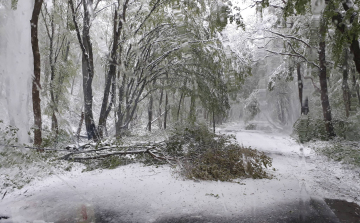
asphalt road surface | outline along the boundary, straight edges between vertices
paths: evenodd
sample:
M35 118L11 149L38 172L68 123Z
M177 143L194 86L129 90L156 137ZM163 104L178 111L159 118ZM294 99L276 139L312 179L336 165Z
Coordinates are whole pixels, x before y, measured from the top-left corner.
M357 204L348 202L341 200L336 200L312 198L305 202L301 201L291 204L284 204L276 210L270 208L265 210L254 210L247 214L238 216L234 215L229 217L229 216L212 215L208 213L201 213L188 215L170 216L163 216L151 222L160 223L230 223L234 222L255 223L360 223L360 208ZM129 216L129 210L110 211L97 207L87 208L84 206L78 210L65 210L62 216L58 219L47 219L36 221L28 221L36 223L53 222L59 223L72 222L80 222L120 223L139 222L131 220L131 213ZM17 222L6 216L0 216L0 223L13 223Z

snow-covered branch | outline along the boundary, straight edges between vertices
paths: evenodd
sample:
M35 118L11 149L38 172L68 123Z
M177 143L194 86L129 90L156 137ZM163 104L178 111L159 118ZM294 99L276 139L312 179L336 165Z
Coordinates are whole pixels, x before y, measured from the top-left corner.
M316 48L314 47L313 47L309 44L303 40L294 36L285 35L277 32L271 31L273 30L264 29L264 31L269 32L278 36L282 37L286 39L292 39L300 42L304 44L309 48Z

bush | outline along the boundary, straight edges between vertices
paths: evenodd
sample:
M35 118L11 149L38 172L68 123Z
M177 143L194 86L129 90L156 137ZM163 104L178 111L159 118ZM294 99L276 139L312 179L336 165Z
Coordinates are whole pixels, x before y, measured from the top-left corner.
M225 143L222 141L227 140L223 136L216 140L215 138L217 135L210 131L209 131L207 126L202 124L197 124L191 125L180 126L175 129L171 137L166 142L166 152L171 156L181 157L186 155L191 157L195 154L205 151L209 146L219 143Z
M294 123L293 130L293 135L302 143L317 139L322 140L328 140L327 133L325 127L325 121L319 118L314 118L309 115L303 115ZM360 129L357 121L355 120L354 116L352 119L344 120L333 119L332 122L336 136L345 139L353 141L357 141L359 138L359 131Z
M256 130L256 124L251 123L245 126L245 130Z
M326 131L325 126L325 122L321 119L315 119L308 115L303 115L294 123L293 128L293 136L295 136L299 141L301 143L307 142L314 139L325 140L323 141L328 140L327 132Z
M347 141L343 141L339 140L341 141L332 141L330 145L328 145L321 147L315 147L314 150L318 153L326 156L335 161L341 162L353 165L359 167L360 167L360 153L359 144L357 143L352 144L351 142Z
M44 129L43 132L43 138L41 147L44 148L51 148L55 149L59 148L63 148L72 143L74 139L72 137L69 133L62 129L60 129L58 130L58 134L55 133L55 131L51 131L47 129Z
M258 179L271 177L266 171L266 167L271 167L272 163L272 159L263 153L253 149L241 146L235 143L234 136L222 135L218 135L213 133L208 130L207 126L202 125L180 127L175 130L175 134L166 142L166 151L171 155L183 159L181 174L189 179L230 181L239 178L249 178Z
M17 133L19 129L15 127L10 125L6 126L4 125L2 120L0 120L0 146L9 147L16 145L18 142Z

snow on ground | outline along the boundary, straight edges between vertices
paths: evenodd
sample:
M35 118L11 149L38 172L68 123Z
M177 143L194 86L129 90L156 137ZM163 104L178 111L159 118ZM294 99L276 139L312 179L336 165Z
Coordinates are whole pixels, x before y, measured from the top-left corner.
M116 168L112 170L99 170L82 173L80 168L65 174L51 176L43 180L35 181L26 186L7 195L0 202L0 215L12 216L12 222L31 222L37 220L65 222L69 219L79 219L87 213L90 222L92 213L101 211L110 213L106 222L110 222L118 216L125 222L154 222L169 216L191 216L195 218L201 218L205 216L229 217L242 215L247 216L254 216L271 211L282 211L291 212L301 204L308 203L311 197L328 198L339 198L360 203L359 174L353 170L344 168L339 164L316 155L308 148L298 144L288 136L278 134L244 130L241 125L234 123L221 127L220 132L235 134L239 143L265 152L273 158L273 166L276 170L268 170L275 175L275 179L264 179L258 180L248 179L242 180L238 183L184 180L170 166L145 166L141 164L133 164Z

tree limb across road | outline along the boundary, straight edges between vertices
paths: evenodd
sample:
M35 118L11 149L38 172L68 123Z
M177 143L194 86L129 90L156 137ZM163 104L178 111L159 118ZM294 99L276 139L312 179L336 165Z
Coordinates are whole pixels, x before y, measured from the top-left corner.
M166 156L158 149L164 145L161 143L156 143L152 144L147 144L141 145L143 144L124 146L105 146L100 148L88 150L78 151L72 152L65 155L58 159L64 160L80 162L85 160L89 160L100 159L116 155L120 156L124 155L145 154L149 154L152 158L165 161L172 165L171 161L175 162L177 161L175 158ZM123 149L126 151L121 151L111 152L99 154L98 152L106 150L110 150L111 149ZM85 153L95 153L95 155L89 156L82 156L80 157L75 155L81 154ZM137 149L135 150L128 150L130 149Z

